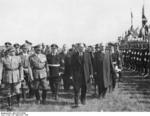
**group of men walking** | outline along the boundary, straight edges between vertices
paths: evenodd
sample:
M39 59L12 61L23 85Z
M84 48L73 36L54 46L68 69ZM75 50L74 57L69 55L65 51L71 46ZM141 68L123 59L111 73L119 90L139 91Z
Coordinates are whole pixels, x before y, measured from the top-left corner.
M58 100L61 80L63 80L63 88L68 91L71 84L73 86L74 96L74 107L79 107L79 98L82 104L86 104L86 96L88 84L94 79L95 92L96 94L96 88L98 88L98 98L104 98L107 90L111 91L115 88L115 84L116 72L112 60L111 46L107 46L104 51L102 44L96 44L95 47L89 46L88 47L82 43L78 43L72 46L72 48L67 51L65 45L60 53L59 48L56 44L51 44L49 52L45 52L42 45L37 45L33 47L31 43L27 41L27 42L20 47L18 43L13 46L8 42L5 43L5 50L1 56L0 83L1 86L4 85L4 88L7 89L7 98L8 104L10 111L12 108L12 95L15 93L18 105L20 107L20 100L21 94L24 101L26 100L26 86L28 89L28 97L36 96L36 103L38 104L43 103L41 104L46 104L47 91L50 87L54 100ZM42 95L40 95L40 90L42 90Z

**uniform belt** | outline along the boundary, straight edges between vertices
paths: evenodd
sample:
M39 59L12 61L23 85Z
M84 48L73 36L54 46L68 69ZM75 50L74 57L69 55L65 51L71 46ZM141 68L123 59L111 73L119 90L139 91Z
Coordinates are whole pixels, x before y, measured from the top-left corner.
M6 68L6 71L14 71L18 70L18 68L10 69Z
M59 67L61 65L59 64L48 64L48 66L53 67Z

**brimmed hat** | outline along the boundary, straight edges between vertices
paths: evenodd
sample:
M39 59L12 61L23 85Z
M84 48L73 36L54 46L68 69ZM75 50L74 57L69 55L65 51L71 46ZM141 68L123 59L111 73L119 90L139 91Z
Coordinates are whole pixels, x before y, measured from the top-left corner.
M32 45L32 43L27 40L25 40L25 43L29 45Z
M100 44L96 44L95 47L96 48L100 48Z
M5 47L7 45L11 46L12 44L9 42L5 42Z
M42 46L40 44L35 46L34 45L34 49L42 50Z
M58 45L54 44L52 44L51 47L52 48L58 49Z
M27 44L23 44L21 47L21 49L28 49L28 45Z
M16 48L19 48L21 46L17 43L16 42L13 46Z

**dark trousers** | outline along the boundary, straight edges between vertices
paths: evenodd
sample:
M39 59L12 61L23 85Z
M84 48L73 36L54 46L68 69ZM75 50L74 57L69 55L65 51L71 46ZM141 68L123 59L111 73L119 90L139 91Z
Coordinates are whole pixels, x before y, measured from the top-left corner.
M84 105L86 98L86 94L87 88L86 83L84 79L82 79L81 84L82 85L77 86L79 85L74 85L74 91L75 97L74 95L75 103L76 104L78 105L79 95L80 97L81 103L83 103ZM80 89L81 91L81 97L80 94Z
M32 84L30 79L29 78L29 74L24 71L24 76L25 82L22 83L22 95L23 99L26 99L26 91L28 87L29 93L29 97L33 96L34 94L34 92ZM26 88L26 86L27 86L27 87Z
M58 76L54 76L56 77L50 77L49 82L51 90L53 95L58 95L59 88L60 82L60 77Z
M64 75L62 76L63 80L63 85L65 90L69 90L70 84L71 84L71 80L70 80L68 75Z

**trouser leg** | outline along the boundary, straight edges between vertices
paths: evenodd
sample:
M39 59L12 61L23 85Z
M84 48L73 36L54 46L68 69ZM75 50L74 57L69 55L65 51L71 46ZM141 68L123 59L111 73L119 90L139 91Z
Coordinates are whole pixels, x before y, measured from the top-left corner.
M8 105L10 108L12 105L12 100L10 95L7 99Z
M40 99L40 94L38 89L36 90L35 91L35 96L37 101L41 100Z
M85 83L84 81L81 87L81 103L84 104L85 104L86 100L86 94L87 88Z
M48 90L42 90L42 99L44 103L46 101L47 91Z
M80 87L76 86L74 86L74 102L77 107L79 104L79 95Z
M53 95L55 91L54 83L54 79L52 77L49 82L50 87L51 89Z

